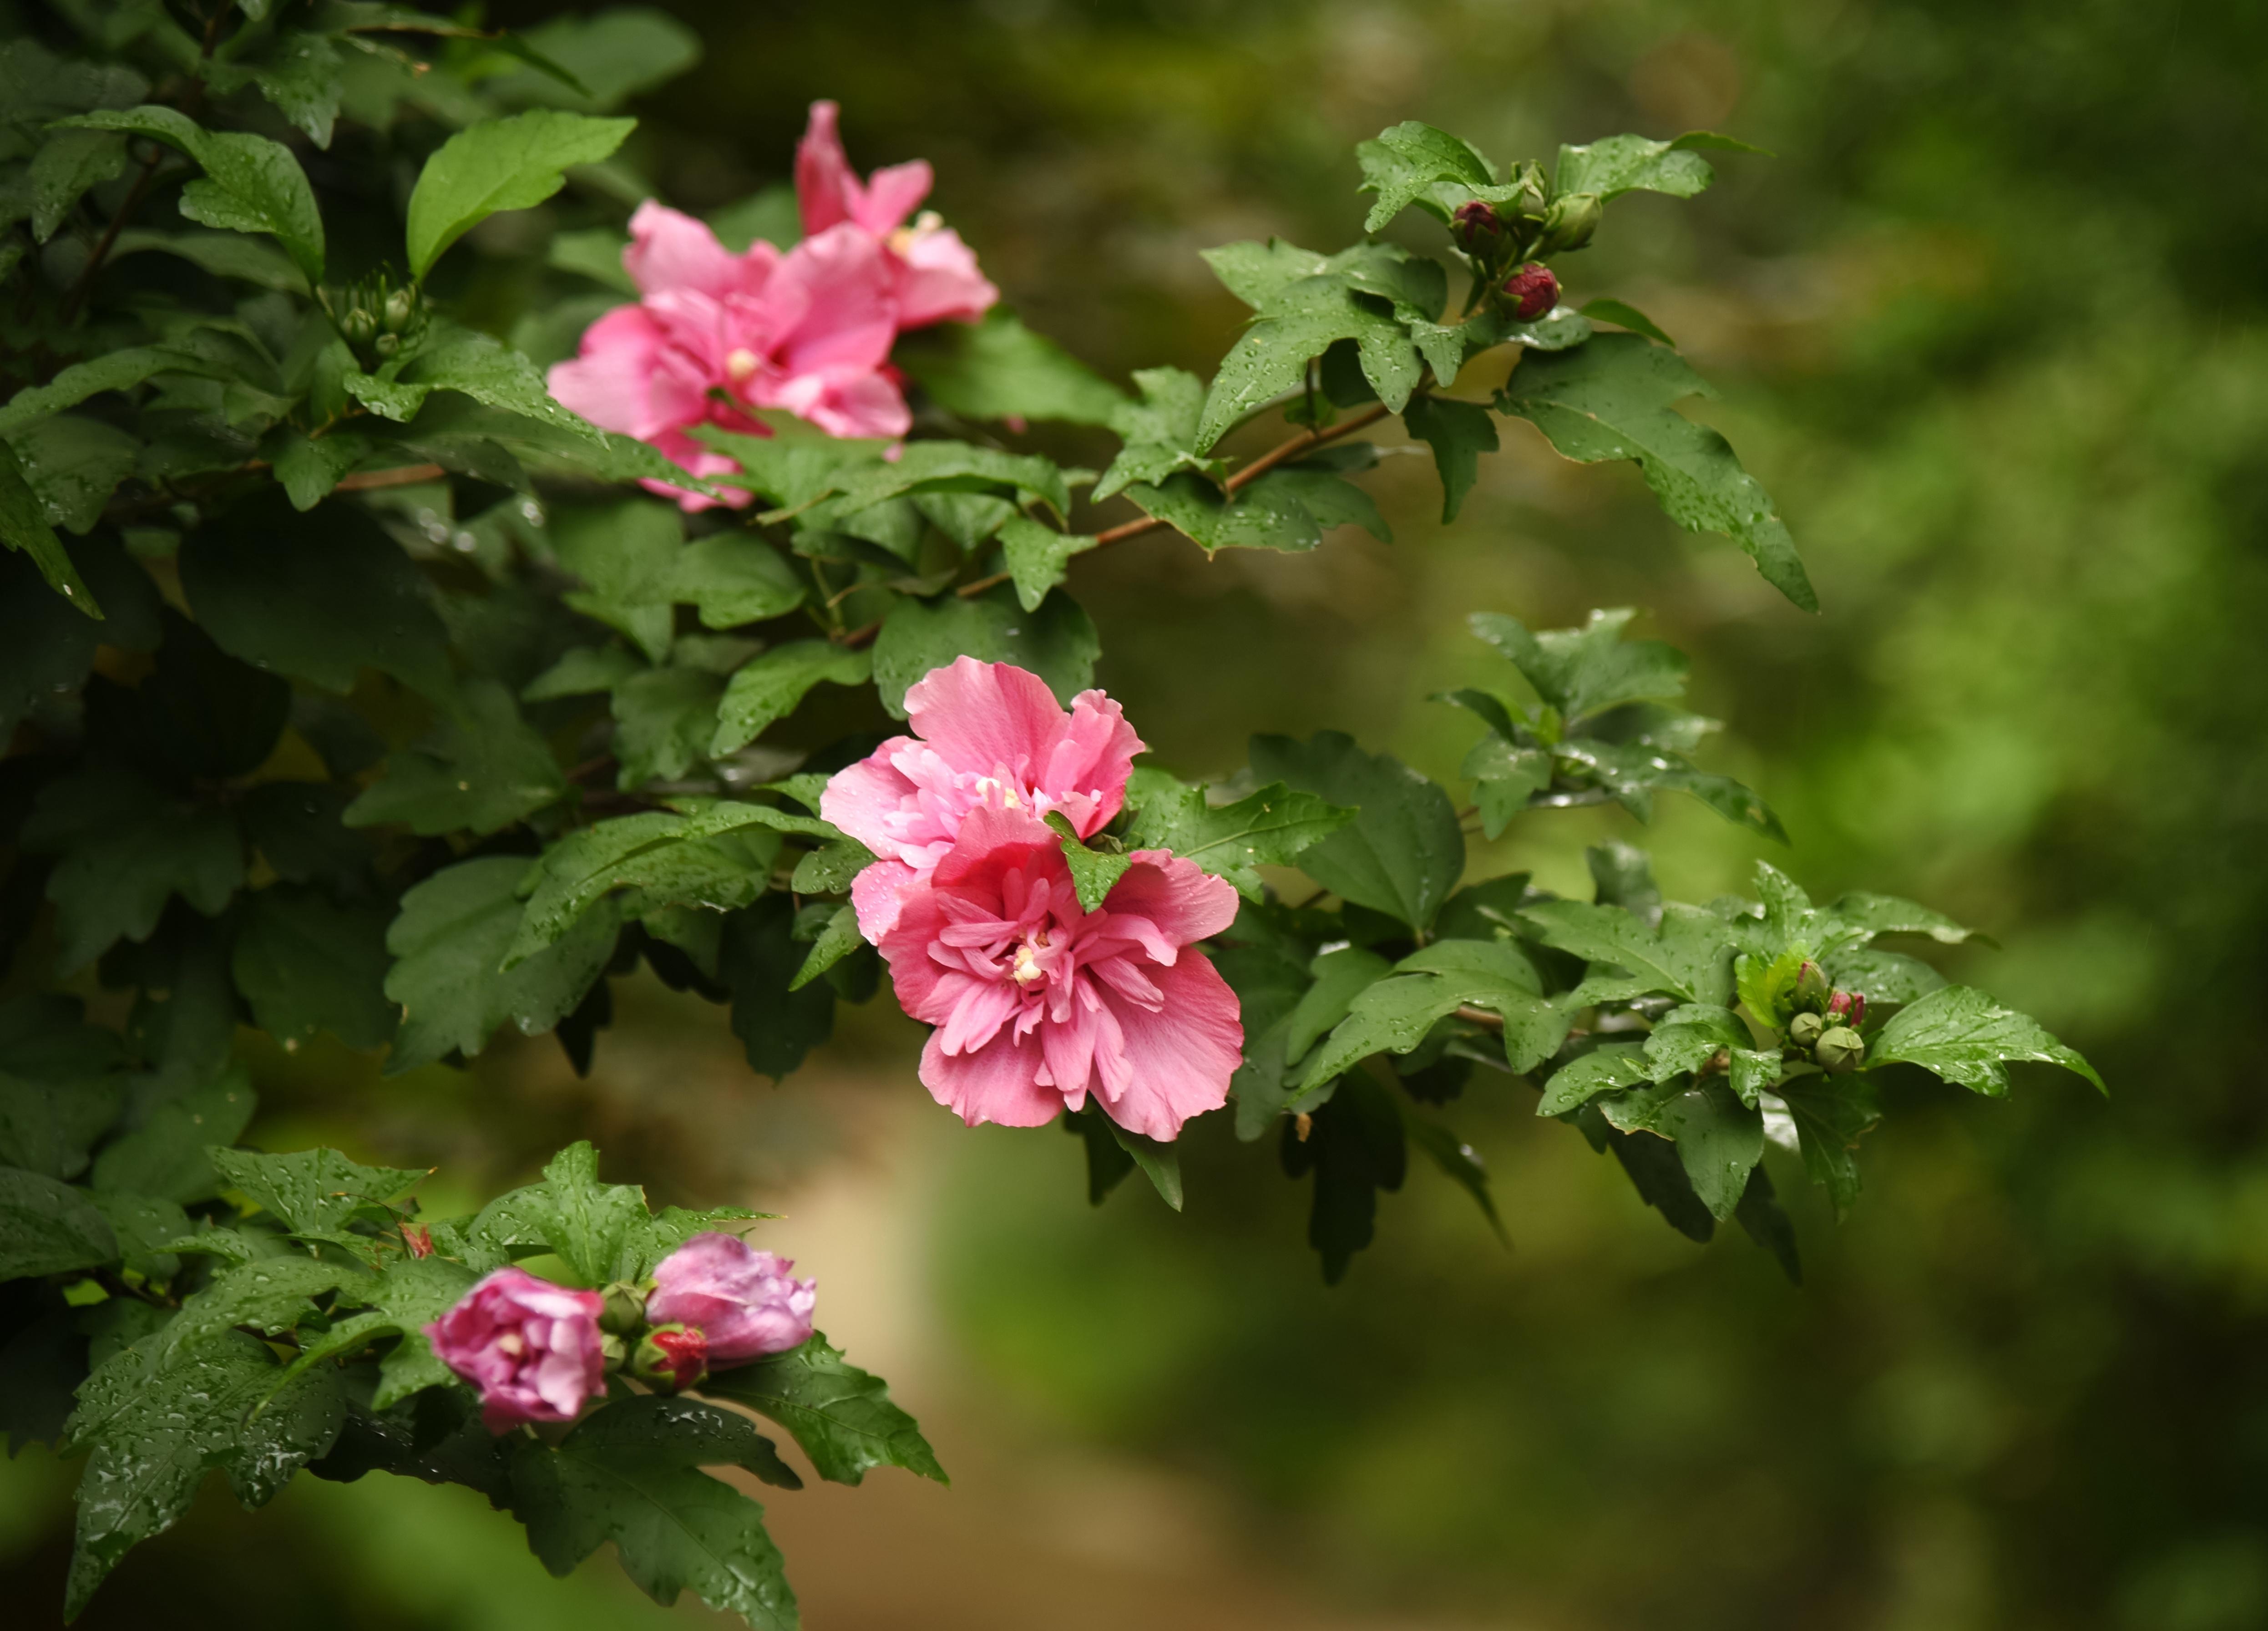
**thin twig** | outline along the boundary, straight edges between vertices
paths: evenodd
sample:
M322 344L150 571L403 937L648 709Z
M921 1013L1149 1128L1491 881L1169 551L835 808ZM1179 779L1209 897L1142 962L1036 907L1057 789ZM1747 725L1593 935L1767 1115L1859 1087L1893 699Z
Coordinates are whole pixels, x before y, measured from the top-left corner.
M443 478L447 473L440 464L428 463L399 467L345 476L336 484L336 491L365 491L426 483Z
M1309 429L1286 440L1228 476L1222 485L1232 495L1287 460L1366 427L1386 417L1389 411L1381 402L1366 410L1341 424L1324 430ZM1096 534L1090 552L1166 527L1169 524L1153 516L1145 516ZM1012 574L1004 571L973 581L956 591L962 598L974 596L1010 579Z

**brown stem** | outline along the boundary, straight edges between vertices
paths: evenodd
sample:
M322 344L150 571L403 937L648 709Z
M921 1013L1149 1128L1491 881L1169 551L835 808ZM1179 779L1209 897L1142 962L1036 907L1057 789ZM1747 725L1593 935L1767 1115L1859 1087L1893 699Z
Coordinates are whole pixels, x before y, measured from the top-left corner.
M1285 461L1373 424L1390 411L1381 402L1327 430L1309 429L1286 440L1228 476L1222 485L1232 495ZM1145 516L1096 534L1092 549L1101 549L1163 528L1168 524L1153 516ZM962 598L974 596L1010 579L1012 573L1002 572L975 580L956 591Z
M164 146L158 146L144 164L79 274L66 294L59 312L59 321L66 325L72 321L90 291L92 282L122 229L146 195L167 154Z
M858 630L852 631L842 636L838 643L847 649L857 650L871 645L879 634L881 624L879 620Z
M440 479L446 474L443 466L429 463L348 475L338 482L336 491L365 491L423 483Z
M1502 1016L1489 1010L1468 1005L1461 1005L1455 1011L1457 1017L1499 1031L1504 1029L1505 1022Z

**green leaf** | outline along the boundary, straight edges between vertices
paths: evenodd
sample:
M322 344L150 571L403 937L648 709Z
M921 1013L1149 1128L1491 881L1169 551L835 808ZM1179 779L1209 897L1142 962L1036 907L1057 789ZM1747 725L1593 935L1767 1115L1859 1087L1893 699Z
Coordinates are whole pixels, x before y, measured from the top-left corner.
M1648 190L1683 198L1695 196L1714 180L1713 169L1693 151L1707 147L1754 153L1764 151L1735 139L1707 131L1695 131L1662 142L1627 134L1611 137L1582 145L1560 147L1554 179L1554 195L1591 194L1607 201L1631 190Z
M750 1067L777 1081L799 1067L811 1048L826 1040L832 1030L835 993L828 982L800 983L799 977L808 958L793 938L794 909L787 896L773 894L727 916L718 956L719 975L733 993L732 1027L742 1043Z
M574 1010L613 955L617 926L614 913L596 912L581 916L550 943L504 970L501 966L519 932L523 914L516 888L529 868L522 856L493 856L457 863L408 890L386 939L396 961L386 978L385 995L402 1007L401 1021L386 1069L392 1075L456 1054L476 1055L497 1027L510 1021L529 1036L549 1030Z
M1471 1196L1501 1243L1510 1243L1491 1192L1486 1170L1477 1152L1446 1127L1425 1118L1405 1104L1401 1109L1408 1139L1433 1160L1438 1168Z
M369 1279L357 1266L294 1254L265 1258L228 1268L184 1303L180 1314L164 1331L158 1343L161 1355L193 1350L225 1335L236 1326L249 1326L269 1335L290 1332L318 1317L310 1300Z
M1502 653L1569 725L1634 701L1675 699L1683 695L1689 665L1683 654L1661 641L1623 639L1623 633L1636 614L1631 608L1593 611L1581 629L1532 632L1516 618L1498 613L1474 613L1468 621L1476 634Z
M1228 880L1248 898L1260 899L1263 886L1256 867L1287 864L1357 819L1357 810L1335 805L1311 793L1295 792L1283 782L1275 782L1228 805L1212 806L1202 787L1181 787L1147 798L1135 813L1125 838L1129 850L1163 849L1196 862L1204 870Z
M612 645L601 647L576 647L566 652L555 664L522 689L519 698L526 702L553 700L563 697L609 691L646 669L639 657Z
M20 391L0 408L0 435L11 437L40 419L71 407L103 392L128 390L157 376L176 372L218 379L226 372L210 359L181 347L147 346L119 349L65 367L43 386ZM226 240L241 245L243 240Z
M1676 1081L1615 1095L1598 1101L1608 1121L1624 1133L1650 1133L1673 1140L1696 1197L1719 1222L1733 1215L1763 1155L1764 1121L1757 1109L1742 1104L1722 1076L1691 1084Z
M902 340L891 357L940 405L966 417L986 420L1018 418L1110 425L1127 401L1121 392L1050 341L1030 329L1004 306L996 305L976 324L943 323Z
M386 939L390 911L380 903L337 904L326 890L310 886L276 883L249 896L239 920L232 957L233 981L252 1009L255 1022L290 1051L326 1030L354 1048L380 1048L393 1037L398 1015L383 990L387 973Z
M1687 396L1714 394L1676 353L1633 335L1602 335L1572 351L1527 354L1498 399L1498 410L1530 419L1564 456L1583 462L1634 459L1668 517L1689 530L1719 532L1730 537L1752 557L1763 576L1800 609L1817 610L1817 599L1786 529L1761 486L1743 470L1724 437L1674 412L1671 404Z
M632 675L615 689L610 705L616 726L612 749L619 764L617 786L627 791L651 781L679 779L703 758L719 732L718 705L725 694L725 683L718 675L691 666L670 666Z
M472 680L462 687L463 713L442 725L417 746L389 754L383 775L350 806L342 817L349 827L401 823L423 838L466 830L481 835L509 826L557 799L566 788L566 780L543 737L523 721L509 691L491 680Z
M855 908L846 904L835 912L812 944L811 950L787 987L790 993L797 992L859 948L865 942L858 924Z
M1642 313L1626 303L1612 298L1600 298L1587 302L1580 309L1583 316L1593 321L1611 323L1642 335L1665 346L1675 347L1674 340Z
M976 598L947 594L932 602L903 596L892 604L872 649L873 679L883 705L893 718L904 720L903 693L924 675L966 653L985 661L1005 661L1036 673L1063 703L1091 686L1100 642L1088 615L1064 594L1051 594L1035 612L1024 611L1011 586L1004 585Z
M831 895L846 890L857 875L877 858L857 839L844 838L806 853L798 862L791 880L791 889L799 895Z
M1896 934L1924 935L1941 944L1956 945L1975 938L1992 944L1989 937L1965 926L1943 914L1898 897L1867 892L1850 892L1839 897L1827 909L1834 917L1865 929L1872 935Z
M1137 482L1154 486L1182 470L1206 476L1218 476L1221 463L1196 452L1205 396L1204 382L1182 369L1160 368L1138 371L1132 376L1141 396L1139 402L1123 402L1108 423L1124 445L1092 490L1091 498L1098 503Z
M57 853L46 891L57 908L57 968L64 973L79 969L120 938L145 941L155 929L166 902L177 894L207 917L219 914L245 879L244 847L236 820L226 808L173 795L122 769L86 769L48 782L20 835L25 847Z
M2078 1052L2064 1045L2028 1016L2003 1007L1981 991L1953 985L1931 992L1896 1013L1868 1045L1865 1063L1867 1068L1899 1062L1915 1064L1944 1079L1990 1096L2005 1095L2009 1088L2006 1062L2028 1061L2056 1064L2081 1075L2107 1095L2107 1088L2099 1074Z
M698 1401L652 1396L616 1399L580 1423L554 1449L536 1442L518 1443L512 1450L512 1509L527 1528L530 1547L550 1572L563 1576L609 1539L615 1543L622 1568L648 1596L667 1606L688 1587L711 1606L740 1614L759 1631L794 1631L798 1615L780 1554L762 1527L761 1507L740 1492L696 1470L701 1465L739 1465L778 1483L786 1471L770 1445L746 1420Z
M1771 1252L1792 1285L1801 1286L1802 1280L1800 1255L1793 1226L1777 1199L1767 1169L1760 1162L1750 1173L1749 1185L1734 1214L1736 1219L1756 1244Z
M807 587L784 557L761 540L743 534L720 533L692 542L678 555L666 579L672 600L694 606L704 627L721 630L779 616L804 603Z
M151 105L129 109L92 113L60 122L82 128L125 131L163 141L184 151L202 166L206 175L184 186L180 206L184 215L207 226L275 235L310 286L320 283L325 267L324 232L313 190L303 170L287 148L268 138L250 134L208 132L173 108Z
M1557 1069L1549 1079L1535 1112L1540 1116L1561 1116L1577 1109L1598 1094L1644 1085L1651 1077L1640 1044L1607 1044L1580 1056Z
M789 1430L822 1478L833 1482L857 1486L871 1468L891 1465L944 1484L949 1482L913 1419L889 1399L884 1382L850 1365L816 1332L801 1347L711 1376L702 1386L707 1394L748 1406Z
M49 993L24 993L0 1007L0 1163L59 1179L72 1179L86 1169L90 1150L114 1122L122 1101L122 1055L115 1032L80 1023L77 1001Z
M1871 1010L1877 1006L1887 1007L1911 1003L1948 984L1943 976L1928 964L1905 956L1859 946L1828 953L1820 963L1833 988L1865 994Z
M474 125L457 132L427 161L412 192L408 209L407 246L411 275L421 281L438 256L468 229L499 210L531 208L550 197L564 184L563 169L574 165L596 163L610 156L635 126L635 120L599 118L544 109Z
M1302 1138L1299 1122L1286 1119L1279 1149L1284 1168L1294 1178L1313 1172L1315 1182L1308 1238L1321 1257L1327 1284L1342 1279L1354 1253L1368 1246L1373 1236L1378 1190L1399 1190L1406 1176L1406 1132L1397 1103L1376 1083L1359 1073L1346 1077L1332 1098L1314 1110Z
M1231 496L1205 478L1188 474L1174 475L1158 486L1138 483L1127 488L1127 495L1154 518L1175 528L1211 554L1226 548L1267 549L1285 552L1304 552L1318 546L1327 528L1348 524L1360 525L1383 540L1391 535L1369 496L1324 464L1304 462L1276 469Z
M1385 958L1362 947L1347 946L1317 955L1307 969L1314 982L1299 997L1285 1019L1282 1046L1286 1061L1293 1064L1304 1058L1314 1044L1346 1018L1354 997L1393 973L1393 965Z
M1421 122L1409 121L1381 132L1374 144L1386 151L1374 157L1367 151L1373 144L1366 142L1358 149L1366 176L1361 189L1378 194L1365 222L1364 231L1376 232L1410 203L1428 196L1435 181L1450 181L1475 188L1490 187L1493 180L1484 161L1461 140Z
M36 565L48 586L90 617L99 619L103 614L80 577L49 521L39 497L30 484L18 454L11 445L0 440L0 539L11 550L22 551Z
M97 524L118 484L135 471L144 450L130 433L90 417L69 414L43 420L13 434L12 444L26 479L48 522L83 535Z
M747 904L762 894L779 845L777 831L818 827L828 836L838 836L831 827L753 803L721 801L686 813L653 811L604 821L570 834L551 846L527 877L529 897L526 914L503 964L508 970L563 937L600 898L619 889L636 892L625 904L632 916L674 904L726 911Z
M1401 412L1423 376L1424 366L1403 325L1359 295L1342 276L1328 273L1303 278L1272 292L1249 328L1224 357L1209 390L1197 439L1197 452L1208 451L1229 429L1272 398L1300 388L1306 379L1307 364L1341 339L1355 341L1365 377L1392 412ZM1209 262L1225 252L1208 251Z
M126 162L126 137L115 132L88 129L63 129L48 137L33 156L26 172L33 196L32 233L35 241L45 244L82 196L92 188L122 174Z
M1500 441L1487 408L1474 403L1426 395L1411 400L1403 412L1404 423L1410 435L1432 446L1443 492L1442 522L1453 522L1465 498L1476 481L1479 454L1497 452Z
M107 1264L119 1258L119 1242L100 1212L78 1191L54 1177L18 1168L0 1167L0 1280L48 1274Z
M339 1231L358 1208L395 1200L429 1174L424 1170L364 1166L329 1148L312 1149L278 1155L215 1146L207 1154L231 1186L243 1192L293 1232L320 1234Z
M1827 1187L1838 1214L1846 1212L1859 1193L1860 1181L1854 1154L1859 1138L1881 1118L1872 1084L1859 1077L1808 1076L1788 1081L1775 1089L1794 1123L1805 1167L1812 1180Z
M140 1347L107 1360L80 1389L80 1403L68 1428L70 1448L92 1452L79 1485L77 1540L64 1604L65 1619L75 1618L107 1573L134 1544L167 1528L184 1512L208 1470L225 1471L237 1495L247 1505L264 1504L303 1465L328 1450L344 1419L344 1400L335 1374L317 1369L277 1392L278 1367L264 1344L231 1331L159 1363Z
M328 149L344 92L341 58L331 40L320 33L296 32L280 36L261 59L250 66L250 75L269 101L320 149Z
M1675 1074L1697 1072L1719 1052L1752 1049L1756 1042L1749 1030L1728 1007L1707 1004L1680 1006L1663 1016L1646 1040L1645 1056L1657 1082Z
M1733 998L1732 952L1722 920L1703 909L1673 903L1664 907L1659 928L1651 931L1640 919L1620 908L1567 901L1550 901L1522 909L1520 918L1543 943L1591 961L1614 964L1648 982L1648 989L1673 994L1685 1002L1724 1006Z
M1183 1185L1177 1148L1170 1143L1161 1143L1120 1126L1105 1118L1108 1135L1141 1170L1167 1205L1175 1212L1183 1210Z
M1065 580L1069 558L1094 548L1095 540L1090 536L1066 534L1020 515L1005 520L998 534L1005 563L1013 583L1019 604L1027 613L1036 611L1049 592Z
M716 712L717 723L706 751L718 757L739 750L797 707L813 687L822 682L853 687L865 684L873 675L873 657L868 652L849 650L828 640L796 640L764 652L733 674Z
M1082 843L1072 823L1058 810L1049 810L1044 819L1047 825L1056 832L1082 910L1089 913L1100 911L1107 896L1132 863L1130 854L1092 851Z
M1306 1065L1300 1078L1300 1094L1312 1092L1361 1059L1376 1052L1409 1053L1425 1040L1435 1023L1467 1006L1488 1009L1503 1018L1508 1061L1515 1073L1529 1071L1559 1047L1572 1015L1543 1000L1535 969L1516 947L1503 941L1440 941L1395 964L1395 975L1357 992L1347 1006L1347 1014Z
M95 1191L164 1199L185 1205L213 1197L221 1182L206 1153L208 1147L234 1141L248 1122L258 1102L241 1067L232 1066L218 1077L156 1105L137 1127L108 1143L96 1158L89 1183Z
M585 1284L599 1286L617 1275L637 1225L647 1216L642 1191L634 1186L600 1184L597 1175L597 1150L585 1140L563 1148L544 1170L544 1181L492 1204L481 1216L511 1202L513 1216L550 1246Z
M1427 927L1464 868L1464 845L1454 805L1440 787L1388 756L1366 754L1342 732L1322 732L1305 744L1280 735L1255 737L1250 752L1256 775L1359 811L1353 823L1300 852L1298 864L1317 882L1348 901L1395 916L1420 931Z

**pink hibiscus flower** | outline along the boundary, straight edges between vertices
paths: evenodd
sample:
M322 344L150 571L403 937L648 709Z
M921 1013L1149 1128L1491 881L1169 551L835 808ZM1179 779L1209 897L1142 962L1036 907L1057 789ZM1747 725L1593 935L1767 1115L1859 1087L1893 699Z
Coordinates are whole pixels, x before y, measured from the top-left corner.
M705 423L764 435L745 407L783 409L837 436L895 438L910 427L910 414L887 361L900 321L894 284L899 275L871 235L846 224L814 234L784 254L761 240L736 256L701 222L649 200L634 215L623 262L644 298L603 316L584 334L578 358L555 365L548 380L556 399L595 424L648 443L698 476L716 476L737 469L734 461L694 440L688 431ZM663 483L644 483L695 511L718 502Z
M911 328L946 320L973 321L999 299L999 291L981 275L973 249L928 210L906 224L933 183L929 163L918 160L878 170L862 185L850 166L837 131L837 104L823 100L812 104L806 131L798 147L795 179L805 232L814 235L849 222L880 246L891 268L901 328Z
M919 1076L938 1100L973 1125L1040 1125L1094 1097L1117 1125L1155 1140L1173 1140L1189 1118L1222 1106L1241 1058L1242 1033L1237 999L1211 962L1188 947L1227 927L1237 914L1237 895L1227 882L1165 851L1141 851L1095 912L1081 910L1056 834L1027 810L982 805L971 810L926 885L909 891L880 944L902 1007L934 1028L922 1056Z
M1067 712L1037 675L1014 666L963 657L927 675L906 691L905 704L914 735L891 738L865 759L835 774L821 795L821 816L880 858L855 879L851 893L862 934L878 946L896 919L900 902L924 882L953 847L967 816L980 807L1026 811L1035 819L1059 808L1083 838L1101 830L1121 809L1133 757L1145 749L1116 702L1098 690L1081 692Z

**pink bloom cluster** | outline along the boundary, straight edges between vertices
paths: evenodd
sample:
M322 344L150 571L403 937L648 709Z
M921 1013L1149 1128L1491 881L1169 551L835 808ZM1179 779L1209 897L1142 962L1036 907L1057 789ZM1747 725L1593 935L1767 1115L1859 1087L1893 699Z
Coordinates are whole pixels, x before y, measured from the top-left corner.
M736 256L700 221L649 200L634 213L623 263L642 299L604 315L584 334L578 358L555 365L548 380L553 396L594 424L649 443L697 476L725 475L736 467L688 434L703 423L764 435L747 408L783 409L837 436L897 438L909 428L910 415L887 358L899 332L945 320L974 321L999 298L966 244L930 213L907 222L932 184L930 166L922 160L883 169L861 184L837 137L836 105L818 102L799 149L796 176L805 239L785 253L761 240ZM663 483L645 483L692 510L717 502Z
M1174 1140L1187 1118L1223 1105L1243 1044L1238 1002L1223 978L1192 945L1228 927L1237 911L1233 887L1167 851L1141 851L1095 911L1081 908L1057 834L1041 818L1056 809L1086 838L1118 813L1138 741L1116 705L1096 690L1080 694L1067 712L1034 674L966 657L924 677L906 696L915 736L894 739L832 779L821 799L822 815L880 857L853 884L860 928L881 950L904 1010L934 1027L919 1067L924 1085L967 1122L1037 1126L1094 1096L1118 1125L1158 1140Z
M524 1423L571 1421L590 1398L605 1391L608 1340L600 1325L606 1301L599 1292L562 1287L510 1266L487 1275L424 1332L438 1358L481 1392L483 1424L499 1435ZM812 1335L816 1282L788 1278L791 1263L724 1233L708 1232L694 1236L658 1265L644 1316L651 1329L638 1345L633 1373L669 1390L695 1384L710 1368L727 1368L798 1347Z

